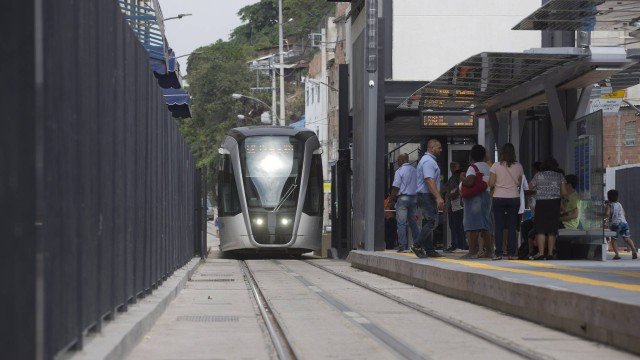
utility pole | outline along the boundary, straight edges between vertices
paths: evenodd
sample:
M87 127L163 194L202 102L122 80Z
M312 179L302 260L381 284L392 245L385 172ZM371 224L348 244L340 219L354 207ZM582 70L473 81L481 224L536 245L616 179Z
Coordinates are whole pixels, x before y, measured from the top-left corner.
M277 98L276 85L276 74L275 65L274 56L271 56L270 61L271 86L272 90L272 104L271 108L272 114L272 125L275 126L277 125L277 103L276 96Z
M283 36L283 23L282 4L282 0L279 0L279 56L280 78L280 125L283 126L285 125L285 100L286 102L284 83L284 71Z
M380 223L379 209L383 208L379 188L377 183L378 179L380 162L377 152L385 145L380 140L380 132L378 118L378 94L380 85L378 81L378 53L379 49L378 34L379 0L366 0L365 5L366 16L365 37L365 78L367 82L365 86L365 107L364 111L365 131L363 135L364 147L364 160L365 164L364 171L364 220L366 225L364 231L364 248L368 251L379 250L380 244L384 245L384 232L381 233L376 225Z
M328 101L329 89L327 71L327 43L326 28L322 28L321 31L321 81L322 85L318 89L322 89L321 94L321 102L322 114L327 120L323 121L321 124L323 135L321 139L321 147L323 150L322 156L323 176L323 181L330 181L329 174L329 168L328 164L329 150L328 146L329 140L328 107ZM330 208L327 203L327 195L323 193L323 200L325 203L325 210L323 216L323 221L325 224L329 222L328 212Z

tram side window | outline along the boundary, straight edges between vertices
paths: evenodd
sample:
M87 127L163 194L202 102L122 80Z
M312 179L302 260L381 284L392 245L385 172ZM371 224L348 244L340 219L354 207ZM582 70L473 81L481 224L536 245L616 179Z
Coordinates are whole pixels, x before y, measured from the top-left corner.
M321 155L315 154L312 157L309 179L303 210L304 213L311 216L321 216L323 211L323 179Z
M218 175L218 207L219 216L234 216L240 213L241 211L240 203L230 155L226 154L221 156Z

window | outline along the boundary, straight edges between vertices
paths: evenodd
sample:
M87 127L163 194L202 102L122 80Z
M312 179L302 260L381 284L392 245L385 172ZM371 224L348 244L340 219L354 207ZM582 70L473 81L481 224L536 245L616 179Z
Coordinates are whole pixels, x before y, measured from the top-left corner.
M314 97L314 93L315 87L311 87L311 103L313 103Z
M636 144L636 121L625 122L624 133L624 145L627 146L635 146Z
M317 94L317 102L320 102L320 88L318 85L316 90Z
M309 90L307 87L306 92L306 98L305 96L306 101L306 105L309 105Z
M241 210L239 198L230 155L226 154L221 156L218 175L218 206L219 216L234 216L240 214Z
M243 159L243 174L247 203L250 209L259 208L296 207L298 196L298 182L303 160L303 153L300 148L301 144L296 138L287 136L253 136L245 139L242 149Z
M303 208L303 212L311 216L321 216L323 212L323 183L322 160L321 155L315 153L312 158L305 200Z

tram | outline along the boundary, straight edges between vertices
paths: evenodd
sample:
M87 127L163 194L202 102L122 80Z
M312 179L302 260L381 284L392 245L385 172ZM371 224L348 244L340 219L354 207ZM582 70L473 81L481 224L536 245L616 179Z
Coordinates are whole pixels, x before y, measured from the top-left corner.
M316 134L308 129L272 126L251 126L231 129L224 138L219 149L220 159L218 171L217 197L218 205L220 248L223 253L258 253L298 255L320 249L323 212L323 176L320 144Z

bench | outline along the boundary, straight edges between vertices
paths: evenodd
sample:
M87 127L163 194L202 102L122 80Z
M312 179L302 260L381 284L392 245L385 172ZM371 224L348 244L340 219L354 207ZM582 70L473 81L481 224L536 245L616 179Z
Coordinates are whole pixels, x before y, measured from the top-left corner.
M615 232L601 229L576 230L572 229L559 229L556 245L557 255L558 259L585 259L602 261L606 261L607 245L605 237L615 236Z

